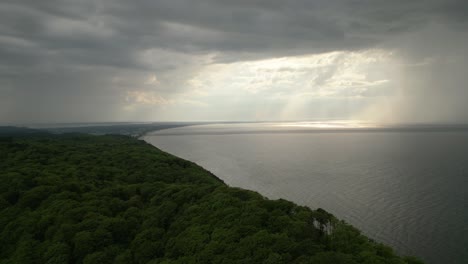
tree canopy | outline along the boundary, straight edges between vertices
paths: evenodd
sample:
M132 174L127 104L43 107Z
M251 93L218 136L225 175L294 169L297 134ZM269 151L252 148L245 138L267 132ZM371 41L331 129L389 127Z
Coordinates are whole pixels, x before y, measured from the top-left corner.
M371 240L364 236L356 229L321 209L314 210L283 200L270 200L255 192L227 186L212 174L195 164L164 152L143 141L131 137L114 135L98 136L79 134L29 134L21 136L0 136L0 264L15 263L101 263L172 263L315 263L350 264L354 263L413 264L422 262L412 257L399 257L390 248Z

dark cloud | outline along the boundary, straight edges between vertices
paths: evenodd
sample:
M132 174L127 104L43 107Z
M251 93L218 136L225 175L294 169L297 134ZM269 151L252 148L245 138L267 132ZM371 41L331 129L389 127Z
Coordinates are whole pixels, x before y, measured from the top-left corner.
M309 1L305 0L281 1L223 1L201 0L119 1L7 1L0 5L2 35L19 38L36 43L44 48L67 51L71 49L78 49L83 53L93 54L97 51L103 52L102 57L126 56L124 51L131 53L137 50L155 47L191 52L200 51L238 51L262 53L287 52L291 49L297 49L301 52L309 52L366 48L377 44L395 34L412 30L432 21L448 21L459 23L466 23L468 6L465 1L368 1ZM110 60L110 64L114 65L115 61Z
M156 1L90 0L77 1L73 0L3 0L0 4L0 99L1 109L0 120L11 121L19 120L30 121L51 119L65 121L70 118L81 120L119 120L125 103L126 92L137 89L156 90L165 96L183 90L185 81L200 67L210 62L199 59L208 57L217 62L226 62L326 52L338 50L358 50L372 48L394 49L416 60L429 56L434 50L417 40L407 37L425 30L428 24L436 24L462 34L467 30L468 18L468 3L463 0L429 0L407 1L361 0L347 1L325 0L316 1L300 0L283 1L279 0L160 0ZM144 79L155 73L162 84L157 87L144 86ZM126 77L125 83L114 81ZM460 41L466 43L466 38L462 37ZM44 109L39 112L30 109Z

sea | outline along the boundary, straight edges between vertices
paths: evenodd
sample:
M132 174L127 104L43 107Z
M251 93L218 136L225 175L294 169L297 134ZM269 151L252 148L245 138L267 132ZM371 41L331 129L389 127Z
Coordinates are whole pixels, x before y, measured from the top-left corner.
M271 199L283 198L311 208L322 208L358 228L367 236L392 247L401 255L414 255L429 264L468 264L468 127L463 125L439 125L415 124L379 125L354 121L315 121L311 122L287 122L216 124L188 126L157 131L147 134L143 139L162 150L196 163L213 173L229 185L256 191Z

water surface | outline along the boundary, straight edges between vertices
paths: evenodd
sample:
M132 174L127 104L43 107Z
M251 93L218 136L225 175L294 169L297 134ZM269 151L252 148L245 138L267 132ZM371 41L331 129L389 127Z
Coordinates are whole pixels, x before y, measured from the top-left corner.
M230 185L257 191L270 198L284 198L312 208L321 207L352 224L374 239L392 246L401 254L417 255L430 264L457 264L468 263L468 133L463 129L445 129L422 126L412 127L380 127L368 125L350 126L339 124L320 126L300 123L294 125L265 123L261 124L234 124L185 127L158 131L146 136L145 140L170 153L195 162L212 172Z

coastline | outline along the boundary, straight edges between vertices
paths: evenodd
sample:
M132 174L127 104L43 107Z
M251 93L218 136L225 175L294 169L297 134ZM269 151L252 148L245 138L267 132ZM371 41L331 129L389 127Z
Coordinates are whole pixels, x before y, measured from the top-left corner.
M8 260L23 259L22 263L30 263L30 258L45 264L50 255L44 255L43 250L53 243L58 243L71 250L61 251L60 257L79 263L98 256L110 263L117 257L121 263L146 263L151 260L166 260L176 263L206 263L216 260L230 260L235 263L264 263L267 259L276 263L385 263L422 263L414 258L398 256L391 248L368 238L355 228L322 209L313 210L283 199L269 199L257 192L241 188L230 187L214 174L194 163L161 150L149 143L130 136L114 135L99 136L74 133L9 137L0 143L0 153L8 153L6 174L2 174L2 188L15 195L3 201L2 206L11 213L4 215L0 213L0 220L10 226L9 232L16 232L19 236L10 236L8 232L0 236L0 241L7 246L0 251L0 257ZM37 184L13 185L19 174L23 180L33 179ZM41 224L40 228L25 228L32 222ZM15 250L27 244L29 250ZM34 150L37 155L23 155ZM51 221L41 221L44 215Z

